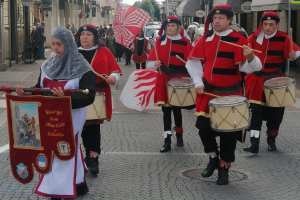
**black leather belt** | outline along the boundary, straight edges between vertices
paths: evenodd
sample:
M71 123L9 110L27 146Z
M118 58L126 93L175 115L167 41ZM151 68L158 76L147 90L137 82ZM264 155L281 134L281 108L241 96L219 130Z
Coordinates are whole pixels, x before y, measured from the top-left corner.
M172 66L166 67L166 66L162 64L160 68L161 68L161 72L162 70L166 75L171 76L171 75L174 76L188 74L187 69L186 70L185 66Z
M226 87L222 87L214 86L208 83L206 79L203 79L204 87L205 85L205 90L208 92L214 92L216 94L223 94L238 93L240 90L242 86L242 82L239 82L238 84L231 86Z
M282 68L279 69L273 72L265 72L263 71L253 72L254 75L265 78L271 78L279 76L283 74L284 73L282 69Z

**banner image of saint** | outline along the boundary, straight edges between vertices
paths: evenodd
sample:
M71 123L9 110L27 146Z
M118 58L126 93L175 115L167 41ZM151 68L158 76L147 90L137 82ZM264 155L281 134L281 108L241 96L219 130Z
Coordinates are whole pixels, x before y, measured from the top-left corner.
M12 102L11 105L13 123L14 143L14 147L17 148L22 148L27 147L39 149L41 148L41 143L39 123L38 112L38 104L36 103L20 103Z

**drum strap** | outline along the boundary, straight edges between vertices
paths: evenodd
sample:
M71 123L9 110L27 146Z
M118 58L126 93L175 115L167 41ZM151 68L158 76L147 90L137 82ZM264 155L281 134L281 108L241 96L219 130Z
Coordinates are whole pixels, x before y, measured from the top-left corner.
M284 73L282 69L282 68L279 69L273 72L265 72L263 71L253 72L254 75L265 78L272 78L282 75Z
M214 92L216 94L223 94L238 93L240 90L242 86L242 82L239 82L238 84L231 86L226 87L222 87L214 86L208 83L206 79L204 77L203 81L205 88L206 91L209 92Z
M162 70L166 75L170 76L174 76L188 74L187 69L186 70L185 66L181 66L169 65L169 67L166 67L163 63L160 68L161 68L161 72Z

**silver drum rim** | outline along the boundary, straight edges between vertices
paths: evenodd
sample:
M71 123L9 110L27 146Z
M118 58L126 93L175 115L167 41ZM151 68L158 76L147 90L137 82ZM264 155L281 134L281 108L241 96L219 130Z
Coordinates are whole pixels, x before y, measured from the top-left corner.
M236 95L232 95L230 96L223 96L226 97L244 97L245 99L243 101L234 103L223 104L219 104L211 103L212 100L217 99L215 98L211 99L209 102L209 106L216 107L222 107L235 106L242 105L246 103L246 105L247 103L249 108L249 103L247 98L243 96Z
M195 84L194 83L190 85L186 86L174 86L169 84L170 79L169 81L168 79L167 83L167 87L168 86L172 88L190 88L195 87ZM188 77L183 77L181 78L176 78L170 80L180 79L192 79Z
M263 88L270 89L275 89L284 88L290 86L294 84L296 84L296 80L294 78L286 77L276 77L278 78L273 78L268 80L264 82L263 87ZM292 79L292 82L286 85L280 86L276 86L272 87L268 86L265 86L265 83L271 80L277 79L281 79L284 78Z

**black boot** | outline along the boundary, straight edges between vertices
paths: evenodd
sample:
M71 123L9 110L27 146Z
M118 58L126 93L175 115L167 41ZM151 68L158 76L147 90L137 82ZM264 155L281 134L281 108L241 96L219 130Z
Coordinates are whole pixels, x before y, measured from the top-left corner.
M98 157L94 158L92 157L93 158L89 158L89 170L91 173L91 174L95 175L99 173L99 166Z
M229 183L228 179L229 180L228 172L229 174L229 168L226 168L225 166L223 167L219 167L218 174L217 184L220 185L225 185Z
M219 161L220 163L218 156L217 156L213 158L210 157L209 160L209 162L206 169L202 172L201 176L204 177L209 177L213 175L214 170L219 168Z
M276 151L277 150L277 146L276 148L275 142L276 136L267 135L269 136L267 136L268 150L271 151Z
M251 145L247 146L249 147L244 147L243 150L247 152L256 153L260 152L259 151L259 142L260 138L250 137Z
M184 145L183 142L183 137L182 133L178 134L177 132L176 134L177 142L177 146L180 147L182 147Z
M76 189L77 197L87 194L89 191L88 187L85 181L82 185L76 186Z
M51 198L51 200L61 200L61 198Z
M168 134L166 139L165 137L164 145L162 149L160 149L161 154L162 153L167 152L171 150L171 136L173 136L169 134Z

